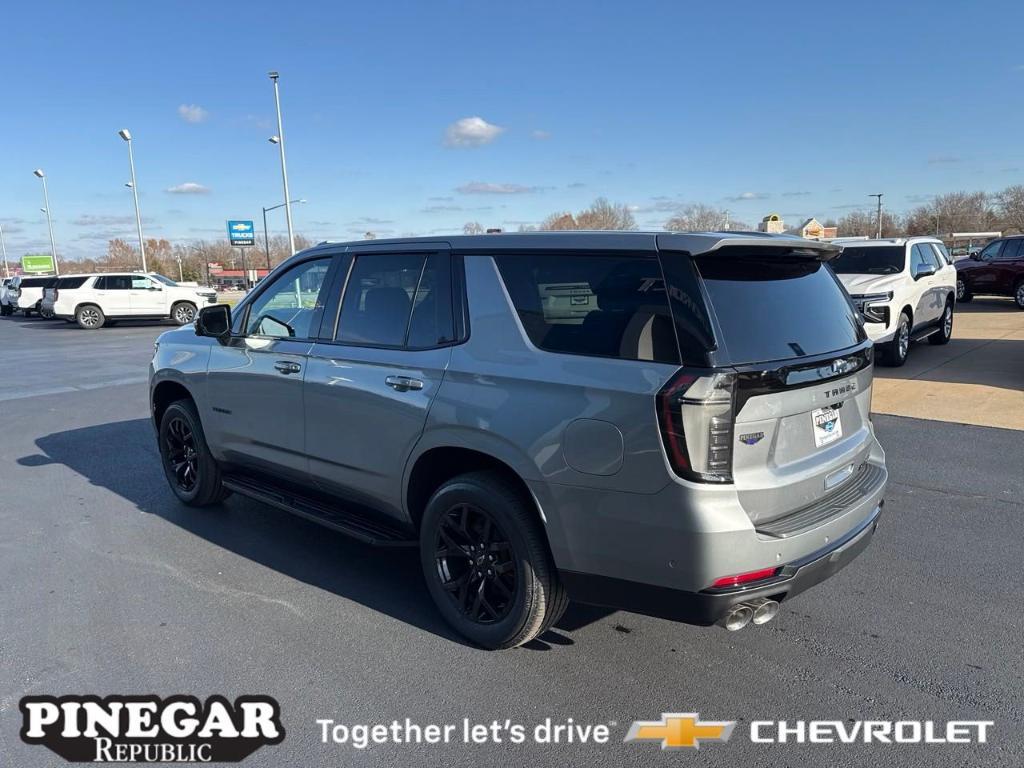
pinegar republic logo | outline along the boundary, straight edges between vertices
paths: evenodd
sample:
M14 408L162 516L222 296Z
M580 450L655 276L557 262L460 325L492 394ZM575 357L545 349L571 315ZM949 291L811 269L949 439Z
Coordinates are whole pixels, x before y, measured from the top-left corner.
M98 697L91 695L43 696L22 697L19 706L24 718L20 735L24 743L44 746L69 762L144 762L148 763L239 762L263 746L281 743L286 733L280 721L280 704L269 696L240 696L232 703L222 696L211 696L202 703L197 697L180 695L163 698L152 695Z

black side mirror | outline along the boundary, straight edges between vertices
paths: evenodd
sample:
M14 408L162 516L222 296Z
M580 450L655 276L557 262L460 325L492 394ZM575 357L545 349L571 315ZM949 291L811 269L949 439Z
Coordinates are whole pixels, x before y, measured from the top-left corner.
M197 336L211 337L223 340L229 337L231 333L231 307L226 304L217 304L202 308L198 313L195 323L195 332Z

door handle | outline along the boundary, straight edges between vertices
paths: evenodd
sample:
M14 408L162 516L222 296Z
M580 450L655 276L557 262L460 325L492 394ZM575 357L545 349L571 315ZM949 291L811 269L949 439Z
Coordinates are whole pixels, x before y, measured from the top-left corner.
M397 391L402 392L413 390L419 390L423 389L424 383L420 380L404 376L389 376L385 378L385 383Z
M297 363L289 361L278 361L274 363L274 368L281 373L287 375L301 372L301 366Z

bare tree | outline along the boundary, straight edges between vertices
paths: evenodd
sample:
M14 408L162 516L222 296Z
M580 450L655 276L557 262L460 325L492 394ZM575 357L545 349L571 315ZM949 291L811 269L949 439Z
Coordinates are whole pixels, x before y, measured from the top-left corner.
M626 205L609 202L606 198L601 197L596 199L589 207L574 215L568 212L561 212L550 215L539 225L538 230L630 230L637 227L632 213Z
M872 238L877 235L878 225L877 214L873 211L852 211L841 218L837 224L839 237L867 236ZM895 213L883 209L882 214L882 237L894 237L903 234L903 223Z
M1024 185L1015 185L1006 188L995 195L996 211L1000 219L1002 228L1006 230L1015 230L1019 232L1024 232Z
M665 222L665 229L673 231L716 231L724 229L743 229L745 225L740 224L736 227L730 226L731 220L727 210L701 203L695 203L684 206Z
M479 222L474 221L464 224L463 229L463 233L466 235L475 235L484 234L485 230Z

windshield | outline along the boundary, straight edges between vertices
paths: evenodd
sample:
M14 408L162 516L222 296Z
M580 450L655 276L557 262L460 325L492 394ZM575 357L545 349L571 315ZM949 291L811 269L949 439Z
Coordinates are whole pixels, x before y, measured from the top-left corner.
M152 278L169 286L177 286L176 282L165 276L156 273L150 275Z
M834 272L838 274L896 274L903 271L905 263L905 246L876 246L872 247L858 246L845 246L838 257L829 262Z

